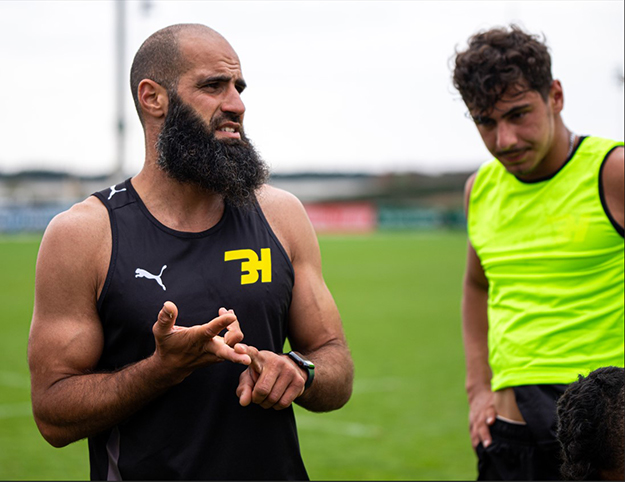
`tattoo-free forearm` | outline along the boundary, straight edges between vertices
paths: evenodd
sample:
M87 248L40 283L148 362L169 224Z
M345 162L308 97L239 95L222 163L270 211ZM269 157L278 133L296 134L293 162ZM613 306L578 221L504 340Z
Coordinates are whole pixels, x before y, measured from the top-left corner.
M333 341L312 352L301 352L303 356L315 364L315 375L313 383L301 396L296 399L296 403L311 411L318 412L324 412L338 409L345 405L351 396L354 376L354 365L348 347L344 341Z
M490 390L490 382L492 374L488 360L488 331L487 308L488 292L483 287L473 283L469 280L465 280L463 294L462 308L463 328L463 339L465 352L466 370L466 389L470 400L474 392L479 392L483 390Z
M33 410L36 422L44 438L54 447L61 447L73 442L96 434L111 427L124 420L177 382L174 378L169 377L155 367L155 358L151 357L112 373L93 373L81 375L72 375L57 381L47 388L33 391Z

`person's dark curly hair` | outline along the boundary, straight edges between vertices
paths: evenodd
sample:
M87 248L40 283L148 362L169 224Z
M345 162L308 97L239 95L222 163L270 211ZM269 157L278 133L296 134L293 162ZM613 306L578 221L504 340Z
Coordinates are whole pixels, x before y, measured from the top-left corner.
M469 39L467 49L459 53L456 49L455 65L453 76L453 83L470 109L483 113L489 112L502 97L510 87L519 88L522 92L535 89L546 102L553 79L551 72L551 59L547 46L538 36L526 33L514 24L507 28L495 28L477 33Z
M563 464L561 470L564 480L595 480L606 479L623 480L625 467L625 368L605 367L593 371L585 378L580 375L578 380L570 385L559 400L557 406L558 423L557 436L562 448Z

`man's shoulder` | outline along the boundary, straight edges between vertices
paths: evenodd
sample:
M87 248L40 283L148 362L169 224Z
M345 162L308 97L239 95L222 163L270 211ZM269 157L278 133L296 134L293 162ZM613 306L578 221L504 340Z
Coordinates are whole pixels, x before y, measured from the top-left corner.
M67 210L58 214L53 220L56 223L63 224L65 227L78 226L82 224L97 223L107 219L108 217L107 210L103 203L94 196L90 196L82 201L75 204Z
M509 174L500 162L496 158L492 158L480 164L480 165L471 175L464 187L472 187L476 184L481 184L495 177Z
M259 204L266 216L271 217L276 216L285 217L299 216L305 212L303 205L297 197L291 193L282 189L266 184L257 191L257 197Z
M464 200L465 216L467 213L471 194L475 181L478 171L475 171L469 176L465 182L464 189Z
M589 159L595 159L596 162L604 162L608 157L612 157L616 151L619 156L618 152L622 153L623 149L623 141L614 140L614 139L595 136L582 136L579 144L576 150L576 154Z
M259 202L268 201L274 201L292 203L301 203L297 197L291 193L283 189L273 186L269 184L264 184L257 190L257 195Z
M292 260L293 251L305 241L314 236L314 230L307 215L306 211L302 203L296 196L289 192L269 185L265 185L257 191L257 199L267 221L289 255Z
M583 140L583 143L588 144L592 143L593 144L599 144L607 146L623 146L623 141L616 140L616 139L599 136L591 135L582 136Z
M54 217L48 226L42 239L38 257L37 266L38 276L44 280L50 277L62 279L83 280L76 286L76 290L93 287L95 293L99 293L105 279L112 246L111 228L106 207L96 197L90 197Z
M80 202L75 204L67 210L56 215L49 224L46 230L45 237L57 240L67 240L68 243L86 244L97 243L101 236L110 233L110 226L107 209L96 197L92 196Z
M505 169L497 159L493 158L481 164L476 171L471 174L466 181L464 186L465 206L468 206L471 194L477 184L483 188L493 176L501 175L506 173Z

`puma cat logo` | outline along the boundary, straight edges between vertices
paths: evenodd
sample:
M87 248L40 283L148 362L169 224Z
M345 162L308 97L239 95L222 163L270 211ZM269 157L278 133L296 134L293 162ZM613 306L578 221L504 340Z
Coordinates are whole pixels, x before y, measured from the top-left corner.
M159 274L160 275L155 275L143 269L139 268L135 269L135 278L141 278L139 277L155 280L165 291L166 288L161 279L163 272L167 267L167 265L163 265Z
M109 196L108 199L109 200L117 193L122 192L128 190L125 188L118 190L114 189L117 187L114 185L110 187L110 191L111 191Z

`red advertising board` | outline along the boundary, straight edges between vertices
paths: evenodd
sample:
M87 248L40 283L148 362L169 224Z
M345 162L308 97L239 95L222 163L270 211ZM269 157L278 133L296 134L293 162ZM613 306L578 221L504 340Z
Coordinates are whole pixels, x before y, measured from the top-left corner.
M304 205L310 219L315 229L318 233L323 232L334 232L341 233L345 232L356 233L363 233L375 231L377 223L377 215L375 207L372 203L364 202L350 202L346 203L307 203Z

